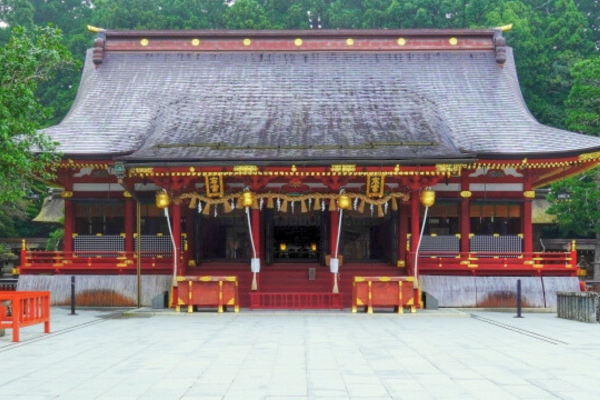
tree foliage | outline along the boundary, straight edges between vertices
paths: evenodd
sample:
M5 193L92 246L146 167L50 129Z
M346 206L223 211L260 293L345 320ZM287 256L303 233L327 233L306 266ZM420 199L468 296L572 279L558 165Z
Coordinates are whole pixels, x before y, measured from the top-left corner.
M549 208L548 212L557 216L557 222L563 235L577 234L587 236L594 234L600 234L600 181L600 169L597 168L578 177L572 178L558 182L552 185L552 192L556 193L560 190L568 190L571 195L571 202L556 202ZM567 122L568 129L596 136L600 135L600 56L592 59L582 61L574 65L572 69L572 75L574 83L566 102ZM555 195L551 194L548 199L556 200Z
M31 189L32 182L38 179L48 179L52 177L51 165L59 157L54 151L56 145L37 129L50 115L49 110L39 103L36 94L38 84L51 79L57 69L64 67L72 62L68 51L61 42L62 34L56 27L34 28L32 32L20 27L16 27L6 43L0 47L0 63L3 67L0 71L0 205L9 202L14 203L23 198Z

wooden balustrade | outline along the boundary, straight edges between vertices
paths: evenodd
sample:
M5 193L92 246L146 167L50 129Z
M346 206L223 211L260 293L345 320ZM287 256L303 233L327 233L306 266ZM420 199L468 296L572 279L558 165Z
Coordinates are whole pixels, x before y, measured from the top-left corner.
M250 309L303 309L343 309L342 294L307 292L250 292Z
M22 262L19 269L21 273L82 274L101 274L105 273L132 274L136 273L137 267L137 252L83 251L74 252L52 251L22 251ZM142 264L142 271L155 274L168 274L173 272L172 251L159 254L155 251L150 252L141 252Z
M576 276L578 272L576 251L567 252L542 252L520 253L476 252L443 252L425 251L419 252L418 267L418 273L428 275L497 275L512 276L516 275L527 276L539 276L543 275L560 276ZM410 252L408 263L412 268L415 258L415 254Z
M363 277L355 276L353 283L353 292L352 313L357 312L358 307L364 307L367 313L373 313L373 308L380 307L393 307L396 312L403 313L405 308L409 308L411 313L416 312L416 309L419 304L419 290L414 288L414 277Z
M12 329L13 333L13 342L19 342L20 338L20 329L24 327L40 323L44 323L44 333L50 333L50 292L33 292L11 291L0 292L0 329Z
M177 278L178 285L176 289L176 311L179 312L182 307L187 307L187 312L193 312L195 307L217 307L217 311L221 313L229 306L234 307L234 312L239 312L238 280L237 276L181 276Z

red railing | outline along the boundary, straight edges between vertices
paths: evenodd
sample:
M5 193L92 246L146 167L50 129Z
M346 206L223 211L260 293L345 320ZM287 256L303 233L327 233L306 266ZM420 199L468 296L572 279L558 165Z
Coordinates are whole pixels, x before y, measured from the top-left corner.
M20 328L40 323L44 323L44 333L50 333L50 292L25 292L16 291L12 292L0 292L0 329L13 329L13 342L19 342L20 338Z
M94 273L98 274L107 273L135 273L137 269L137 252L86 251L74 252L52 251L32 251L22 250L21 255L20 273L51 273L55 274L68 273ZM142 271L157 274L168 274L173 272L172 252L166 252L162 254L154 252L141 252L142 265Z
M542 275L565 276L576 276L578 270L576 250L569 252L543 252L521 253L475 252L460 253L454 252L419 252L418 267L418 274L434 274L487 275L521 275L538 276ZM408 261L409 268L414 271L414 253L410 253Z
M310 293L274 292L270 293L264 292L250 292L250 309L290 309L294 310L311 309L343 309L342 295L331 293Z

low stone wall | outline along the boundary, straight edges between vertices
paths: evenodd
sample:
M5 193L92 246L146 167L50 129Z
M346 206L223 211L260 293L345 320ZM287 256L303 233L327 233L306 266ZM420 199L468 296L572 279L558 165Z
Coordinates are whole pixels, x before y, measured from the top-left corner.
M599 321L599 293L593 292L557 292L557 313L559 318L567 319L585 322L590 322L594 323Z
M76 280L75 284L76 306L91 306L132 307L136 305L137 294L136 275L75 275ZM65 306L70 304L71 290L71 275L20 275L17 290L24 291L51 291L51 305ZM142 306L151 306L153 298L169 290L173 278L169 275L141 275L141 297Z
M440 307L515 308L517 301L516 294L517 280L521 280L522 288L522 307L527 308L556 308L556 293L560 291L579 291L579 278L575 277L497 277L463 276L421 275L419 279L422 289L438 299Z

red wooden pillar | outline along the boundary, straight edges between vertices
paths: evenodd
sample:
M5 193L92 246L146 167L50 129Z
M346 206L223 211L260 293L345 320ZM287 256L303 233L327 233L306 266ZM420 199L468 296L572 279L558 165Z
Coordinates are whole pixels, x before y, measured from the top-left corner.
M460 252L465 253L469 252L470 248L470 204L471 202L470 197L469 184L467 180L467 175L465 172L461 179L461 193L460 214L459 212L460 220L459 228L460 232Z
M398 241L399 239L398 248L398 255L399 261L404 262L407 266L407 240L409 220L410 209L407 203L403 202L400 206L399 219L399 228Z
M338 235L339 217L339 213L336 209L335 211L330 211L330 254L331 258L337 257L336 256L337 241ZM338 256L339 258L339 253Z
M420 223L419 213L420 209L419 196L419 192L415 190L411 192L410 207L411 205L411 244L410 249L412 256L410 257L414 257L414 253L417 249L419 241L420 231ZM414 275L414 258L411 262L412 267L407 271L409 275Z
M135 215L135 203L134 199L127 197L125 199L124 231L125 233L125 252L134 252L134 237L136 216Z
M177 275L185 275L185 267L181 261L181 205L172 203L171 207L171 224L174 242L175 242L175 251L173 256L176 257L177 263Z
M186 231L187 249L184 249L186 252L185 260L194 260L195 254L195 246L194 225L195 223L194 219L196 215L196 209L192 208L186 207Z
M533 242L532 209L532 198L524 198L522 205L522 221L523 243L523 253L531 253L533 250ZM527 171L525 171L524 186L524 192L530 192L532 189L532 181L531 174ZM531 254L527 255L531 257Z
M74 231L75 211L75 207L73 202L70 198L64 197L65 206L64 229L64 241L63 248L64 252L73 252L73 237Z

